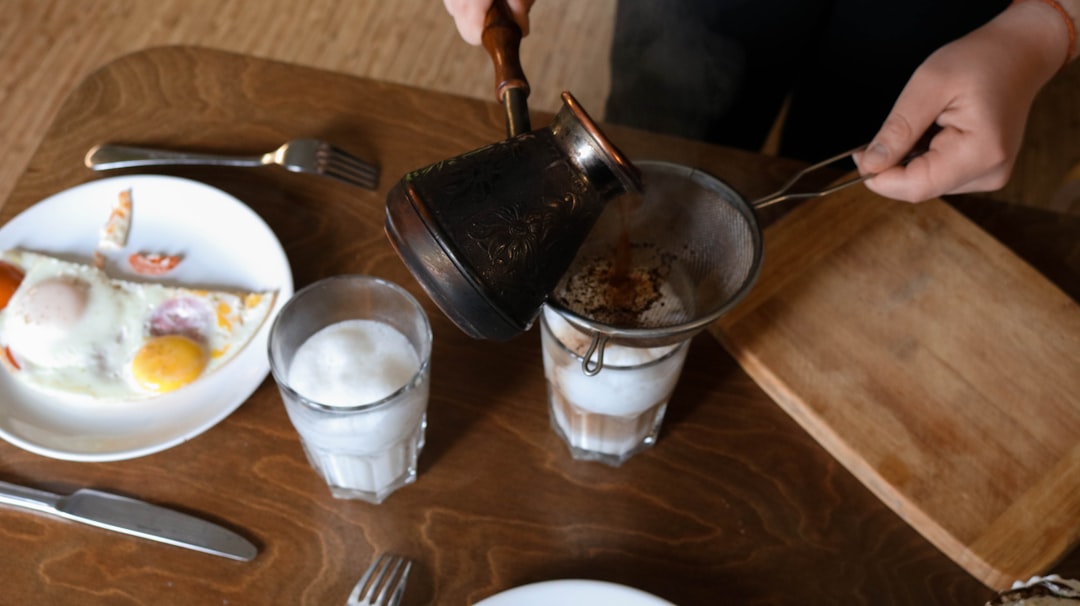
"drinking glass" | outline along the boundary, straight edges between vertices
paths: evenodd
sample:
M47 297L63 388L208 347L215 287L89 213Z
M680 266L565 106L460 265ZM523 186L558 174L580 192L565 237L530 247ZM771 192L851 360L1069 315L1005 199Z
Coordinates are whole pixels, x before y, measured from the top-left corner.
M331 277L312 284L295 294L276 317L269 335L270 366L291 422L296 429L309 462L326 481L334 497L380 503L396 489L416 481L417 460L424 443L430 379L431 330L427 316L415 299L399 286L377 277L355 275ZM346 382L334 394L333 401L321 401L311 393L316 390L325 393L326 385L316 384L306 393L296 385L303 379L293 368L299 349L318 332L351 325L376 329L370 321L383 324L400 335L388 340L385 333L372 334L357 341L339 341L334 350L325 350L317 368L336 368ZM415 371L401 384L370 384L384 382L393 369L384 367L398 355L415 354Z
M617 467L635 454L653 445L656 441L670 397L678 381L689 346L690 339L661 347L634 347L611 343L605 349L602 369L593 376L583 371L583 359L593 338L574 327L552 308L545 306L541 319L541 339L544 368L547 381L550 418L553 428L568 446L574 459L597 461Z

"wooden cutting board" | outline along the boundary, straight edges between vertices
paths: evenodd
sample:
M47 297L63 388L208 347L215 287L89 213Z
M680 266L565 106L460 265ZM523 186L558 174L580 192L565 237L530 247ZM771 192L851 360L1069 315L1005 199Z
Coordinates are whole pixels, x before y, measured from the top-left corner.
M765 391L871 490L931 542L985 584L999 590L1020 579L1048 572L1080 539L1080 307L1027 264L941 200L912 205L880 199L860 186L801 206L766 230L763 271L747 299L710 329Z

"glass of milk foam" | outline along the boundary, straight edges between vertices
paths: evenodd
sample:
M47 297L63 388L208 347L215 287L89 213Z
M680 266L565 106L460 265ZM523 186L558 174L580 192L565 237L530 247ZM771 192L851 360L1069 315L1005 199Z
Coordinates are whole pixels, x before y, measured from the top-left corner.
M288 416L298 433L309 462L326 481L334 497L379 503L400 487L416 481L417 461L424 442L429 384L432 335L427 316L414 297L399 286L376 277L351 275L326 278L299 291L284 305L270 330L269 349L271 372L279 388Z
M541 336L543 363L547 382L551 425L568 446L574 459L603 462L618 467L635 454L653 445L657 438L668 402L679 378L689 346L689 340L661 347L632 347L611 343L605 347L603 368L595 375L587 375L582 368L583 357L587 353L592 337L577 329L550 307L545 306L541 318Z

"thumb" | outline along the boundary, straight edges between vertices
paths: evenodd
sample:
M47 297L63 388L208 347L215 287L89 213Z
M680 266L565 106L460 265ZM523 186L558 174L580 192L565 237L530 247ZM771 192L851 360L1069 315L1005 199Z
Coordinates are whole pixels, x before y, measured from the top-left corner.
M512 14L514 19L518 24L521 29L523 37L528 36L530 27L529 13L535 0L507 0L507 4Z
M464 0L444 0L444 6L453 19L456 27L463 40L472 46L480 46L484 20L491 2L471 2Z
M879 130L865 150L854 156L861 173L880 173L901 163L916 146L920 139L934 124L943 109L933 95L920 95L913 80L904 90Z

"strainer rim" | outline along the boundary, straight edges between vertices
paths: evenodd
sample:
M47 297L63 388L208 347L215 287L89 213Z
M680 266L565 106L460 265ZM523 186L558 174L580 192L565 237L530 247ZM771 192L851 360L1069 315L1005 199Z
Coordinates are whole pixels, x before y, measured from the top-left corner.
M665 160L647 160L635 160L635 164L645 172L645 168L650 167L685 175L706 188L721 193L720 200L730 205L746 219L752 236L752 258L749 271L743 282L725 302L708 313L690 321L663 327L620 327L590 319L570 309L558 301L556 297L549 295L545 302L578 329L587 332L592 331L615 341L648 341L655 344L670 343L686 339L707 327L744 299L756 281L760 273L764 254L763 235L756 214L745 198L726 182L701 168Z

